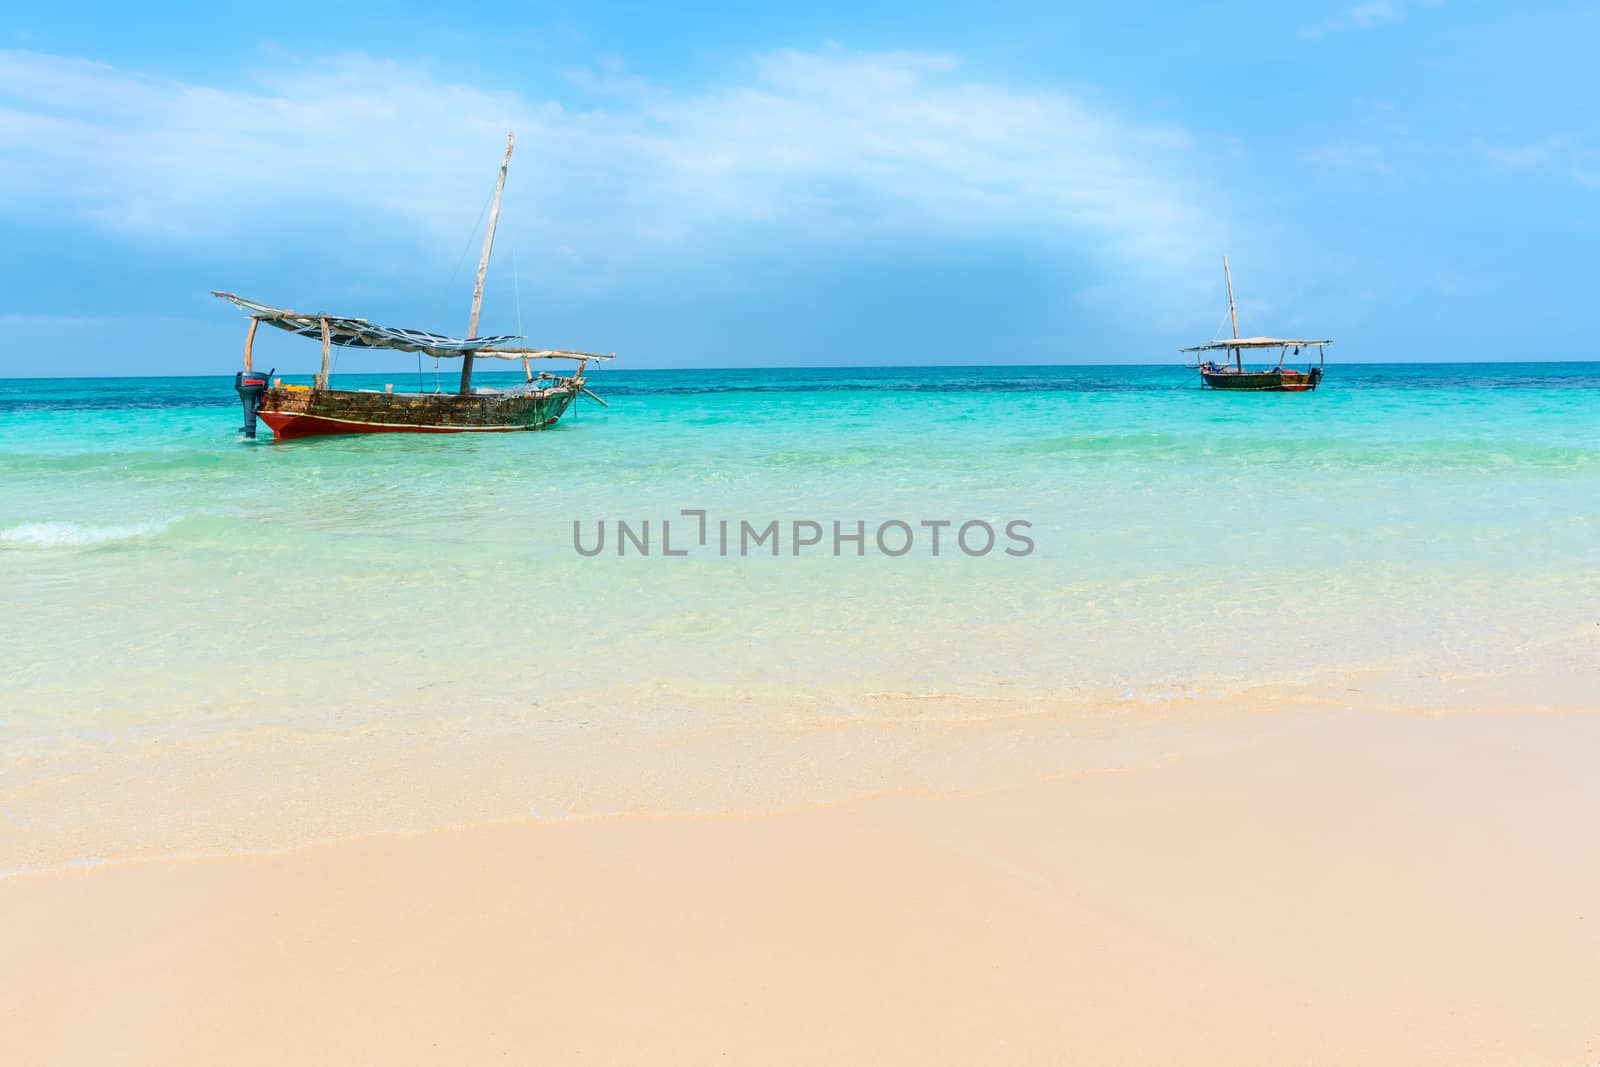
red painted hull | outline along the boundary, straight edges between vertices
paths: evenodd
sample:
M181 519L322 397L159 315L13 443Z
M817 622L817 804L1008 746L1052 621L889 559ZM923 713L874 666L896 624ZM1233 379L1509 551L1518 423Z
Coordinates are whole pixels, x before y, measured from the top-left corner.
M449 427L376 423L345 420L288 412L260 411L257 416L271 428L276 439L283 440L315 436L378 433L428 433L432 434L513 432L546 428L557 421L554 417L547 423L538 427L518 425L505 426Z

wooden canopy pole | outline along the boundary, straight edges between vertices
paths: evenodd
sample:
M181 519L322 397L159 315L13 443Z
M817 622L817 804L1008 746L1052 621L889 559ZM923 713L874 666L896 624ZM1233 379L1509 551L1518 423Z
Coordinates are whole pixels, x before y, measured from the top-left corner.
M322 316L320 320L320 324L322 343L322 354L320 371L316 379L316 389L327 389L330 369L331 333L328 317Z
M251 316L250 323L245 344L243 364L244 371L248 373L252 371L253 343L260 320L258 316Z
M1231 273L1226 254L1224 260L1224 266L1232 325L1233 338L1237 340L1239 336L1235 303L1231 278ZM1236 346L1234 350L1236 365L1242 372L1242 351Z
M477 274L470 315L467 338L475 338L477 334L486 275L491 255L501 197L514 145L514 130L508 133L507 147L499 172L488 217L487 229ZM464 354L459 393L469 395L472 390L471 382L474 358L472 351Z

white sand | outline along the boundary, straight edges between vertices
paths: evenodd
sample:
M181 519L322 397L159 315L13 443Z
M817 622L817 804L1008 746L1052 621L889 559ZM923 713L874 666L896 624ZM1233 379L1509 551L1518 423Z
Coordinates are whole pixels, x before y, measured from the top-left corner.
M0 878L0 1063L672 1063L1505 1064L1579 1067L1600 1061L1600 715L1539 713L1425 716L1336 710L1281 717L1247 742L1169 762L971 795L891 795L772 815L512 823L402 836L367 837L274 854L132 863Z

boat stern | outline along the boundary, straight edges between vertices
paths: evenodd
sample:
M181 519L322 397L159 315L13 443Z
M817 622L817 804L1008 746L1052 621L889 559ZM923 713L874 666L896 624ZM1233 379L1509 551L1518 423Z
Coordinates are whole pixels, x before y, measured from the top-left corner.
M264 397L269 387L271 371L264 374L248 370L236 373L235 388L243 407L244 422L239 432L247 439L255 439L257 418Z

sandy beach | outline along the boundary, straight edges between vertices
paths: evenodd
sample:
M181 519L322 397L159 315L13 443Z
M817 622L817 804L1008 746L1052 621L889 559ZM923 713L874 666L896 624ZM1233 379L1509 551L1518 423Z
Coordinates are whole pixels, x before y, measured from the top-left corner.
M1600 4L1491 5L1412 0L980 9L968 3L447 5L401 0L231 15L184 5L17 5L0 26L0 1067L476 1067L480 1064L828 1067L1600 1067L1600 375L1592 319L1600 182Z
M1581 712L1411 714L1330 708L1260 717L1231 744L1128 769L1066 775L1022 787L963 794L895 793L761 815L519 821L413 834L367 836L274 853L117 863L0 878L0 1060L9 1063L702 1063L1537 1064L1577 1067L1600 1059L1600 853L1592 845L1600 716Z

